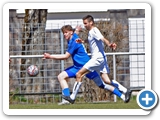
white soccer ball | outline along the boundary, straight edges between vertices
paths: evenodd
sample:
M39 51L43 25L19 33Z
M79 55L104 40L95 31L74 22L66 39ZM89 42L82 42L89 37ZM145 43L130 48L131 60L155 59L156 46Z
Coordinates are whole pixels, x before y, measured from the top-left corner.
M31 76L37 76L39 72L39 70L37 66L35 65L30 65L27 69L27 73Z

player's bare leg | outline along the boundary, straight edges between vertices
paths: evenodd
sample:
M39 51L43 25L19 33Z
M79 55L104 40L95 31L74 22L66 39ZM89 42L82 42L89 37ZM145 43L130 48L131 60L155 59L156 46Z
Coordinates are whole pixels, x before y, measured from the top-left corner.
M77 72L76 77L76 82L74 83L73 92L72 90L72 95L68 97L69 96L62 96L63 98L73 104L75 100L75 98L77 94L80 87L81 87L82 81L83 76L89 72L90 72L90 71L83 67L82 69Z
M63 72L62 72L58 75L58 79L60 83L62 89L67 88L68 88L67 80L68 81L69 80L68 75L64 70Z
M66 90L68 89L68 85L67 82L69 78L68 79L68 74L64 71L62 72L58 75L58 79L60 83L62 90L62 95L64 95L63 90L67 89ZM62 98L62 102L58 103L58 105L63 105L68 104L70 103L66 100Z

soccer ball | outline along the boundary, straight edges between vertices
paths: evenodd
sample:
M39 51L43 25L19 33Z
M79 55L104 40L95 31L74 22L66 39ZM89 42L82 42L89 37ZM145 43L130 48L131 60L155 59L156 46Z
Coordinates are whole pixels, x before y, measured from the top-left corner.
M37 76L39 72L39 70L37 66L35 65L30 65L27 69L27 73L31 76Z

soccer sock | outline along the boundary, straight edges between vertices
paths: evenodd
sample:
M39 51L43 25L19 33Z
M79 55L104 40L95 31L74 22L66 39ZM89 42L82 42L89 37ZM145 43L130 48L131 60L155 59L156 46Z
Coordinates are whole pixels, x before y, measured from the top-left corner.
M68 101L62 98L62 102L68 102ZM64 95L63 91L62 94L63 95Z
M113 91L113 94L117 95L120 99L122 95L122 94L116 87Z
M74 84L73 90L71 96L70 96L72 100L75 100L75 98L82 83L83 82L77 82L77 80Z
M110 84L103 83L100 87L103 88L101 86L104 86L103 89L111 91L113 87L114 86L108 85Z
M111 82L111 86L112 85L118 89L119 90L123 92L124 93L128 92L127 91L127 88L126 88L119 83L115 80L112 80Z
M110 91L114 87L109 84L104 83L103 80L101 78L98 74L97 76L92 76L92 79L98 87L99 87L106 90L109 90ZM89 78L89 76L90 74L85 75ZM92 74L91 75L92 75ZM88 76L87 75L88 75Z
M70 93L69 88L65 88L62 90L62 94L66 96L70 96Z
M125 101L125 95L123 93L120 98L124 101Z

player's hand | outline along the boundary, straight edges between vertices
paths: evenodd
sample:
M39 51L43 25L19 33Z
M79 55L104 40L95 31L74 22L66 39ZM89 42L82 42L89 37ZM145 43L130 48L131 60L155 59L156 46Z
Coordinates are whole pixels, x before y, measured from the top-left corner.
M75 29L75 30L79 32L83 30L82 29L81 25L77 25Z
M84 43L84 40L83 40L79 38L75 40L77 41L75 42L80 43Z
M117 45L115 43L111 43L110 45L109 43L109 47L113 49L114 51L116 49Z
M52 56L48 53L44 53L43 55L44 55L42 59L50 59L51 57Z

